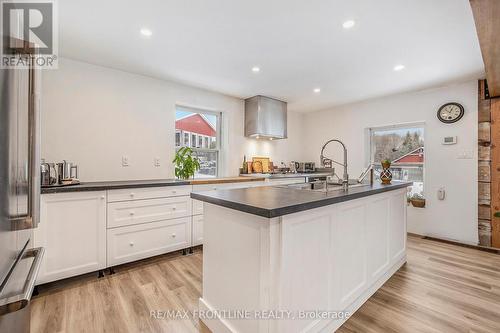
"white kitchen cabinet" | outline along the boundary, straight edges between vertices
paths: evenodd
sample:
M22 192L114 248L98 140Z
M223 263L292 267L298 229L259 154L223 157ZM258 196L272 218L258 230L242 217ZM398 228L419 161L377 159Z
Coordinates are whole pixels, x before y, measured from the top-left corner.
M192 246L195 246L203 244L203 222L204 216L202 215L196 215L192 217L192 229L193 227L192 234Z
M135 200L149 199L170 197L179 196L189 196L192 189L192 185L180 185L178 186L170 186L156 187L138 188L111 190L108 191L108 202L113 202Z
M191 200L188 196L182 196L180 197L175 197L152 199L117 202L112 202L108 203L107 216L107 227L110 228L145 223L176 218L191 216L192 205Z
M107 234L107 260L108 266L116 265L149 257L166 253L177 250L184 249L191 246L191 217L190 217L147 223L123 227L108 229Z
M41 218L39 226L34 231L34 246L46 248L38 277L37 283L40 284L106 268L106 191L96 191L94 192L79 192L52 194L45 194L41 196Z

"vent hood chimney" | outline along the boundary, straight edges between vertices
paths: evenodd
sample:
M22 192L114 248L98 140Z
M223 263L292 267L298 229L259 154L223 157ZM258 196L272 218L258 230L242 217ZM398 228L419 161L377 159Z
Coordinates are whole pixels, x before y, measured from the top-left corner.
M255 138L280 139L287 139L287 103L268 97L258 95L245 100L245 136Z

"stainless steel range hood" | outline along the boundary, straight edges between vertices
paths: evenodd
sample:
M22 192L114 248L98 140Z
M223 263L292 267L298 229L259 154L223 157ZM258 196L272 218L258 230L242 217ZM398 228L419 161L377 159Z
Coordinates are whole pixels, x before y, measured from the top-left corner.
M274 139L287 139L287 103L268 97L258 95L245 100L245 137Z

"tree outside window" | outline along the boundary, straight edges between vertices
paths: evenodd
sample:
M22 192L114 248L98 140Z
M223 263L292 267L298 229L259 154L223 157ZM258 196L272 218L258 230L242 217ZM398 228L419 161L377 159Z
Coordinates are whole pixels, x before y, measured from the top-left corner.
M410 188L411 194L417 193L423 195L424 189L424 166L425 158L424 129L423 124L412 126L407 125L376 128L370 129L371 158L371 162L375 164L375 174L378 178L382 169L380 162L385 159L391 160L391 169L394 180L411 181L415 184Z

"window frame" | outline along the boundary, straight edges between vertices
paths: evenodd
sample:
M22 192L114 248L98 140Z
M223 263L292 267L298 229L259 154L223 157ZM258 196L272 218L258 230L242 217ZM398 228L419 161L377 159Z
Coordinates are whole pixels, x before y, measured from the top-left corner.
M423 129L424 147L424 154L422 182L422 192L425 197L426 195L426 180L427 160L425 152L426 145L425 144L425 139L427 136L427 128L425 122L421 122L401 123L382 126L375 126L366 128L366 142L369 148L367 152L367 165L375 165L374 159L375 151L374 146L373 133L379 131L383 131L403 129Z
M215 139L216 143L215 148L210 148L211 144L213 141L209 139L209 147L205 148L203 144L205 140L203 139L203 135L199 135L194 133L188 132L184 132L189 134L189 147L195 152L215 152L216 156L216 172L215 177L219 177L222 173L222 167L221 162L223 159L221 155L223 151L222 144L222 130L223 112L219 111L209 110L201 108L195 107L185 106L177 104L175 107L175 112L180 111L184 112L197 113L203 115L211 115L216 117L216 134ZM192 135L194 135L196 140L195 143L195 147L192 147ZM198 147L198 142L201 137L202 143L201 147ZM176 151L185 145L175 146L175 149ZM200 175L194 177L200 179L203 178L210 178L208 177L200 177ZM181 139L181 144L185 143ZM175 127L175 120L174 122L174 129ZM173 144L175 145L175 139Z

